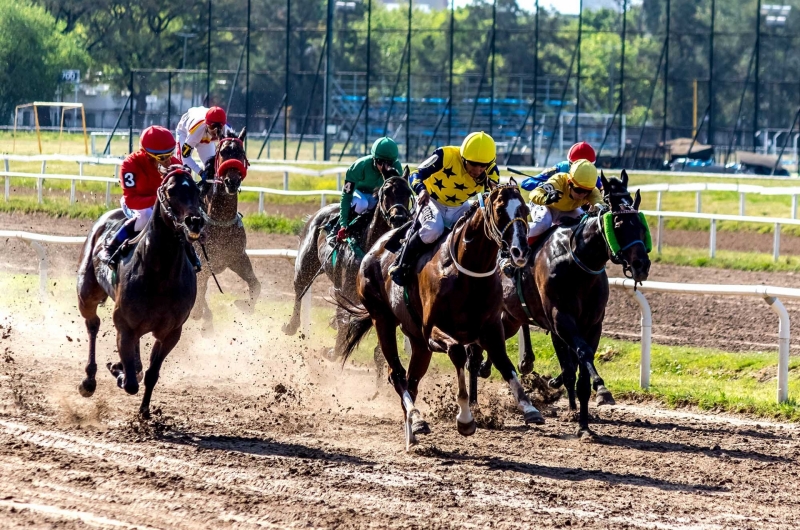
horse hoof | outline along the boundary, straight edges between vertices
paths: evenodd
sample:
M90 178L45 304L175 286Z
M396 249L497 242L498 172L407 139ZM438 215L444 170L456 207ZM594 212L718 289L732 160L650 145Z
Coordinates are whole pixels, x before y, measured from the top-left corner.
M599 408L599 406L608 406L615 405L616 403L610 391L602 391L597 393L596 398L596 404Z
M149 420L151 418L151 414L149 408L145 409L140 409L139 414L141 418L145 420Z
M533 360L529 360L525 359L527 360L521 361L518 365L518 369L520 374L524 375L528 375L533 372L534 364Z
M563 381L561 377L559 375L559 377L551 379L548 382L548 386L551 388L556 389L561 388L562 385L563 387Z
M489 378L491 374L492 366L491 362L487 360L482 363L478 372L479 377L484 379Z
M96 380L85 379L78 385L78 390L81 396L87 398L92 396L96 389Z
M143 379L144 376L143 371L138 371L136 374L137 383L141 383Z
M540 425L545 423L545 419L539 411L535 409L528 411L524 413L524 420L526 424L531 424Z
M431 430L427 422L423 420L417 420L412 423L412 430L413 434L418 435L426 435L431 433Z
M596 441L596 436L594 432L588 427L580 427L577 432L577 436L581 442L586 443L592 443Z
M251 314L254 312L254 308L249 301L245 300L234 300L234 305L245 314Z
M294 326L289 323L282 325L281 329L283 333L289 336L292 336L296 334L298 327L299 326Z
M320 356L324 359L329 361L334 362L338 360L338 356L335 351L335 348L323 348L320 352Z
M477 425L474 419L468 423L463 423L457 420L457 426L459 434L463 436L470 436L474 434L477 429Z

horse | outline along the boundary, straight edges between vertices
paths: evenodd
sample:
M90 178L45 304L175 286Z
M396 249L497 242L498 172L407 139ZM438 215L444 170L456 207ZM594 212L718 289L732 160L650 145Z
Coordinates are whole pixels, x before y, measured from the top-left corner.
M247 130L244 127L238 135L230 132L218 142L215 156L206 162L206 173L213 176L213 181L206 183L206 189L201 191L201 214L205 222L205 258L208 266L202 268L197 278L199 295L192 313L192 319L203 319L203 333L207 335L213 328L213 316L206 300L207 284L212 274L218 274L227 269L231 270L247 283L249 292L249 300L237 300L233 303L243 312L249 314L253 312L256 301L260 295L261 285L255 274L250 260L246 253L247 239L246 232L238 211L238 194L241 183L246 175L248 163L243 143Z
M588 403L591 393L590 378L596 392L598 405L614 404L613 397L594 367L594 356L598 346L609 293L608 279L605 269L608 260L623 265L624 273L638 282L648 279L650 264L648 253L651 249L650 235L643 215L637 211L642 198L638 189L633 200L627 188L628 173L622 170L621 179L607 179L601 171L604 199L610 210L586 215L574 226L554 228L539 241L540 249L531 259L530 266L517 270L513 279L503 278L503 325L506 336L511 336L522 328L523 334L531 323L550 333L553 345L563 373L549 382L549 387L558 388L562 383L566 386L571 412L576 410L576 368L580 374L577 380L577 394L580 404L578 436L593 436L588 424ZM486 372L488 362L479 370L482 354L479 348L471 346L468 353L470 365L470 400L476 400L478 372ZM522 373L531 373L534 361L529 335L525 334L526 345L519 367Z
M430 429L415 405L420 381L427 371L433 351L447 353L456 369L459 411L456 420L458 432L464 436L473 435L477 427L469 406L464 373L467 345L476 343L486 350L508 384L527 423L543 423L544 419L525 394L506 352L501 316L502 308L502 285L496 270L499 247L507 247L515 266L524 266L527 250L527 218L529 211L514 180L509 185L495 185L485 198L482 194L447 235L440 239L416 262L414 280L405 288L397 286L387 272L395 257L387 248L395 233L389 232L375 244L362 261L357 280L357 294L362 307L350 306L351 318L348 324L344 353L346 359L372 326L376 328L380 347L390 368L389 378L401 400L404 416L406 450L417 443L416 434L430 434ZM396 331L398 325L409 340L412 350L407 374L398 355ZM337 303L344 306L347 301L337 298Z
M133 241L135 249L122 257L115 274L98 257L106 238L113 236L124 217L122 210L118 209L107 212L93 226L82 250L77 277L78 305L89 335L89 357L85 368L86 378L79 385L79 393L86 398L92 396L96 388L96 340L101 322L96 308L109 297L114 301L113 320L117 333L117 347L121 363L106 364L118 386L133 396L138 393L142 369L139 346L140 337L151 332L155 339L148 368L144 375L145 390L139 413L145 419L150 417L150 401L163 361L180 339L183 324L188 318L196 297L196 274L185 247L200 238L204 223L200 210L199 191L189 171L180 166L171 166L158 190L152 216L142 232Z
M408 166L402 176L388 177L376 193L377 205L369 215L361 215L352 222L349 230L350 236L345 244L330 245L324 227L337 217L340 204L333 204L321 209L306 222L300 237L300 245L296 259L294 281L295 301L290 321L283 326L284 334L294 335L299 328L301 301L316 277L324 271L334 285L334 289L350 300L356 300L356 277L364 253L358 243L363 240L363 248L370 249L377 240L391 229L400 227L410 220L413 193L408 183ZM350 314L341 308L337 307L334 321L337 325L337 340L334 348L325 350L325 356L331 360L340 359L343 349L345 324ZM383 366L383 359L377 348L374 353L379 379Z

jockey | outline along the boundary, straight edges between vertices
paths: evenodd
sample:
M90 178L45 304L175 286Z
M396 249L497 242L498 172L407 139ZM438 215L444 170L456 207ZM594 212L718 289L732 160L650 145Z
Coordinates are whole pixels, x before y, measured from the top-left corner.
M114 237L101 251L100 260L106 263L112 269L116 267L117 251L122 244L144 228L152 215L157 196L157 190L164 178L158 168L167 168L172 165L182 163L174 155L176 143L172 133L166 128L159 126L151 126L142 131L140 139L141 148L124 159L120 169L120 181L123 191L123 196L119 202L127 218Z
M527 178L519 185L524 190L531 191L557 173L569 173L570 165L579 160L587 160L593 163L596 163L596 153L590 144L586 142L580 142L573 145L568 152L568 160L560 162L554 166L544 171L537 176ZM597 188L603 188L598 177Z
M529 242L534 238L544 233L552 224L557 223L563 217L579 218L584 214L580 207L587 205L602 207L603 203L603 198L596 186L598 176L596 166L588 160L578 160L572 164L568 173L560 172L551 177L543 184L532 191L530 195L532 221L528 233Z
M375 208L377 201L373 194L381 187L385 179L402 174L402 167L398 160L399 156L399 151L396 143L389 136L376 139L371 148L371 154L358 159L350 167L347 171L340 204L339 228L337 234L337 240L342 241L347 238L347 231L351 218L351 209L359 214Z
M201 181L205 182L207 177L205 169L206 162L215 155L215 144L231 129L227 124L227 117L225 111L219 107L206 108L201 106L191 108L181 117L176 130L177 140L183 164L187 166L201 177ZM202 167L198 164L192 156L193 149L197 151Z
M420 228L406 238L405 248L399 255L389 271L395 283L402 286L406 283L408 272L419 256L443 234L445 227L452 227L456 222L470 207L468 200L473 195L487 191L490 180L496 184L496 179L490 179L490 175L500 175L496 163L496 146L492 137L483 132L475 132L468 135L460 146L449 146L438 148L431 157L422 163L409 179L411 187L418 195L418 207L423 209L419 212Z

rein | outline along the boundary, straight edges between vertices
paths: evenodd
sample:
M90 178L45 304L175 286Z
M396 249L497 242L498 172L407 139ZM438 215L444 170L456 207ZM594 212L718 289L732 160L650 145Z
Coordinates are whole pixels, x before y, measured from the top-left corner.
M400 177L391 177L384 180L384 184L378 189L378 209L384 220L389 224L390 217L389 212L393 209L397 208L403 211L407 217L411 217L409 206L399 203L394 204L386 208L383 205L383 198L385 194L384 190L387 183L395 181L403 182L410 192L411 190L407 180ZM413 193L410 194L413 198Z

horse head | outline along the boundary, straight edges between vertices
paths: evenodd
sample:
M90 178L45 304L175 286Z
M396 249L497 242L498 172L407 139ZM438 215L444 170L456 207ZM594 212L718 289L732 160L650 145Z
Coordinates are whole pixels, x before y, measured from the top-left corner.
M217 150L214 161L215 167L215 177L222 182L226 193L232 195L238 193L242 180L246 177L248 163L244 147L244 140L246 136L246 127L237 135L229 131L225 137L221 138L217 146Z
M524 267L527 261L528 247L527 238L528 226L527 219L530 212L515 180L512 178L509 184L499 184L493 187L486 200L486 220L490 228L491 236L501 248L506 248L516 267Z
M651 249L651 241L649 229L643 214L638 211L641 201L641 192L637 189L633 199L628 190L628 176L626 171L622 170L621 179L613 178L607 179L601 170L604 200L610 207L610 211L603 214L604 233L612 255L612 261L621 264L626 275L630 272L632 278L637 282L645 281L648 276L651 263L648 254Z
M182 229L187 238L192 241L198 240L204 227L204 221L201 215L199 189L188 169L180 165L173 165L168 168L160 170L165 176L157 192L158 201L160 205L162 218L168 226L172 226L175 230Z
M403 176L399 176L394 168L387 169L383 174L386 178L384 182L377 192L378 206L380 213L392 228L398 228L406 223L409 219L413 193L408 182L408 167L406 167Z

